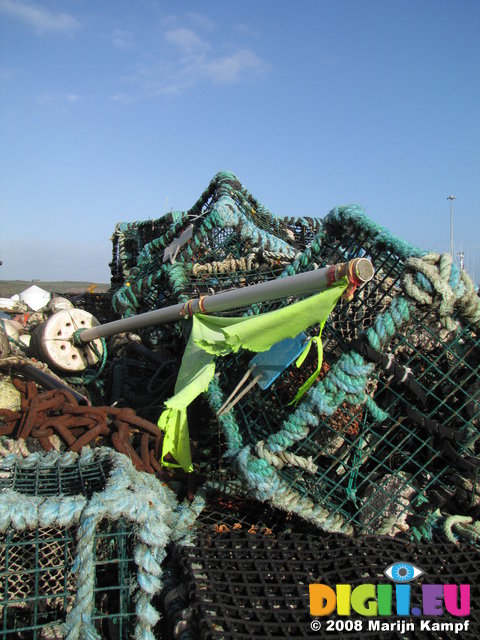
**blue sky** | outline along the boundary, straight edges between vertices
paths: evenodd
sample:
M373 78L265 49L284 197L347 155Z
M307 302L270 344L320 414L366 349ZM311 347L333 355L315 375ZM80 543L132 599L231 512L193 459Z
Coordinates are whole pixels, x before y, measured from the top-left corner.
M454 236L456 249L464 249L469 270L480 281L480 6L479 0L352 1L348 0L180 0L97 0L0 0L1 174L0 279L29 279L109 281L110 237L117 221L153 219L172 209L189 209L218 171L231 170L254 196L277 215L325 216L335 205L359 203L373 220L420 247L441 252L449 250L449 194L454 193Z

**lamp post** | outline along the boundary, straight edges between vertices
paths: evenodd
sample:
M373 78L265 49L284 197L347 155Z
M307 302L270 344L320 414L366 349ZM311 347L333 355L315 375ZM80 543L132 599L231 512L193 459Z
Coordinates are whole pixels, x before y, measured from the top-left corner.
M453 195L451 194L445 199L450 200L450 253L453 261L454 258L453 239L453 201L457 198Z

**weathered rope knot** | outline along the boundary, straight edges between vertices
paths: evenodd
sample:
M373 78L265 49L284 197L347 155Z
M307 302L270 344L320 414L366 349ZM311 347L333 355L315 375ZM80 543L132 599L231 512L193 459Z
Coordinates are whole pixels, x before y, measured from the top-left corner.
M454 265L450 254L443 254L429 253L420 258L416 257L411 257L406 260L406 273L403 281L403 285L408 296L419 304L438 310L439 318L442 325L448 331L454 331L458 326L458 322L454 318L455 310L459 310L466 320L478 325L480 321L480 300L476 295L473 285L467 275L462 272Z

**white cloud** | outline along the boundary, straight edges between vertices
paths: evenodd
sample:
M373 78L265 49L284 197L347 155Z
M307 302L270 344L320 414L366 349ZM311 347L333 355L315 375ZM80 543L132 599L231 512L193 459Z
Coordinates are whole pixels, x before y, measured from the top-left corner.
M186 54L203 51L209 48L209 46L197 33L190 29L186 28L179 28L177 29L166 32L165 37L166 42L177 47L180 52Z
M218 84L232 84L247 80L265 73L270 66L250 50L243 49L226 56L213 56L206 52L201 51L195 54L189 55L174 59L164 60L153 65L138 65L135 77L130 79L131 82L140 86L141 93L144 97L161 95L166 96L178 95L198 84L209 81ZM117 102L129 102L127 95L123 94L116 94L112 99Z
M255 29L244 23L239 24L235 26L235 31L240 34L245 36L254 38L258 38L260 35L259 31Z
M268 65L252 51L246 49L242 49L228 56L215 58L207 62L205 66L206 74L217 83L233 83L239 81L247 75L264 73L267 69Z
M0 0L0 12L7 16L18 20L38 33L44 33L48 32L55 33L71 34L80 27L79 21L73 16L63 12L59 13L55 13L40 5L19 0Z
M119 29L115 29L112 35L112 42L115 47L121 49L132 49L134 44L133 37L131 33L127 31Z
M133 73L128 77L123 78L111 100L118 103L128 103L147 97L181 95L191 88L200 84L230 85L236 83L254 80L267 72L271 66L248 47L233 47L226 36L210 39L204 34L207 27L214 28L213 23L205 24L203 29L199 26L196 30L192 26L192 15L188 21L181 25L176 17L174 21L172 16L168 27L163 23L163 40L158 41L158 50L153 61L150 50L143 60L137 62Z
M43 92L37 96L38 103L45 105L54 105L69 104L73 104L86 100L85 96L79 94L73 93L61 93Z

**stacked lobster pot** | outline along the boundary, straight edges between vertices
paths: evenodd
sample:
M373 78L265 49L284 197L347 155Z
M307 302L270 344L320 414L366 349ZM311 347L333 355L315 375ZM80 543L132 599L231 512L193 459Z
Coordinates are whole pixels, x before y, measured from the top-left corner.
M117 224L113 237L110 323L83 313L46 314L21 362L2 360L2 372L9 374L17 405L0 410L0 564L0 636L7 638L187 638L310 637L309 583L356 583L378 580L388 565L405 556L419 564L431 581L479 582L480 492L477 485L480 447L480 303L469 277L446 256L425 252L391 235L354 206L335 209L322 219L275 216L253 197L231 173L218 173L190 211L168 213L159 219ZM324 277L325 292L309 296L315 289L288 289L288 282L304 282ZM249 298L262 286L281 288L283 295ZM168 312L177 309L166 323L149 322L152 314ZM238 304L223 307L217 302L232 294Z
M453 541L457 530L470 530L470 539L478 540L478 513L480 497L475 480L479 469L480 385L480 302L466 272L459 272L448 255L427 254L401 241L368 219L358 207L335 209L323 221L323 229L301 255L285 268L284 276L357 257L368 257L375 267L375 276L351 300L338 303L323 330L324 361L315 383L299 402L292 403L298 389L317 366L307 357L299 368L290 366L265 393L257 385L226 414L218 416L233 464L256 497L308 519L323 530L351 535L382 534L393 536L403 532L420 539L431 539L432 530L441 525ZM248 364L248 356L242 354L218 364L219 378L209 386L208 399L216 412ZM271 304L263 305L261 311L273 309Z

